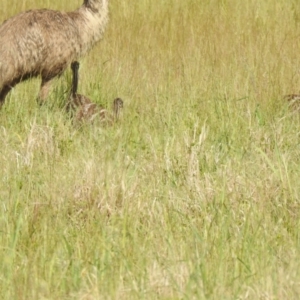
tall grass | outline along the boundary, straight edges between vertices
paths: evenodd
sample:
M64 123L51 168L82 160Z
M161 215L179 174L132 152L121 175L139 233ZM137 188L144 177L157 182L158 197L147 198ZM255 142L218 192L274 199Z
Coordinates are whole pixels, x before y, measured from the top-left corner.
M0 173L0 299L300 299L300 257L299 222L300 180L299 112L290 110L282 95L300 91L299 57L300 13L298 1L218 0L203 1L185 0L153 1L147 0L110 2L111 20L103 41L82 61L80 92L108 107L117 95L125 100L124 120L109 129L91 125L75 128L64 112L63 107L70 81L69 71L57 81L47 104L40 108L35 101L39 86L39 80L32 80L17 86L10 95L0 113ZM1 20L22 10L40 7L69 10L79 5L80 1L15 1L1 4Z

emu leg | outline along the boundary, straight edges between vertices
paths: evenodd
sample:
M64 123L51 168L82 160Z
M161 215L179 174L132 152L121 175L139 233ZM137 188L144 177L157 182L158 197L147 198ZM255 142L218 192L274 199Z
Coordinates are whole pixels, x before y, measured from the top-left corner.
M5 101L5 99L7 95L10 91L12 88L12 86L9 86L7 85L3 87L1 91L0 89L0 108L2 107Z
M38 98L37 100L40 105L44 104L48 96L52 81L53 77L49 78L42 78L42 79L41 85L39 93Z

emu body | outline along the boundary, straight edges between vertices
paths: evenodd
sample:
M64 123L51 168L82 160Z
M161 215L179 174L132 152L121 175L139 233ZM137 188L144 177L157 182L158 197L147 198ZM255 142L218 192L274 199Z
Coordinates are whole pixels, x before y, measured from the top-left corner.
M123 108L123 100L120 98L116 98L113 102L113 108L111 112L108 110L94 103L87 103L81 106L78 111L75 117L76 120L80 122L87 121L89 122L98 121L105 125L111 125L117 121L118 121L120 114L120 113Z
M284 99L288 101L290 107L294 109L299 111L300 107L300 94L289 94L284 97Z
M7 94L18 83L32 77L41 76L42 80L39 95L40 100L44 101L47 97L50 85L52 79L62 74L65 69L74 61L86 54L102 37L108 20L108 0L84 0L82 6L76 10L71 12L64 12L44 9L30 10L19 14L3 22L0 29L0 106L4 103Z

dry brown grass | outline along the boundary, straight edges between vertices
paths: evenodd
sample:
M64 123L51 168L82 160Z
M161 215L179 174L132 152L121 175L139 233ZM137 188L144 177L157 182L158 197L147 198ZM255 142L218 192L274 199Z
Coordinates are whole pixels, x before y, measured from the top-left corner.
M134 2L111 2L111 21L103 41L81 64L81 92L106 107L119 95L126 103L123 120L111 129L94 126L73 127L63 110L70 73L58 82L47 105L41 108L37 106L33 96L38 88L37 81L28 82L15 89L0 114L0 136L2 143L0 154L2 177L0 184L1 212L0 216L1 240L0 293L2 299L26 298L37 299L299 299L299 183L299 113L290 109L283 96L300 91L299 56L299 9L296 1L210 1L172 1L156 4L149 0ZM0 8L8 15L24 8L14 0L12 5ZM26 8L49 5L38 0L23 2ZM50 5L59 9L76 5L56 2Z

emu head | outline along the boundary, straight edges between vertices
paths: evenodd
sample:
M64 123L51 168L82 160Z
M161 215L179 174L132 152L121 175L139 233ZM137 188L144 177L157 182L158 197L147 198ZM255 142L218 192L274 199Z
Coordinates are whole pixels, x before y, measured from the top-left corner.
M113 102L113 108L115 115L115 116L117 120L120 114L120 112L123 107L123 100L120 98L116 98Z
M92 12L96 13L100 12L100 14L102 10L106 10L108 6L108 0L84 0L84 6L91 10Z

